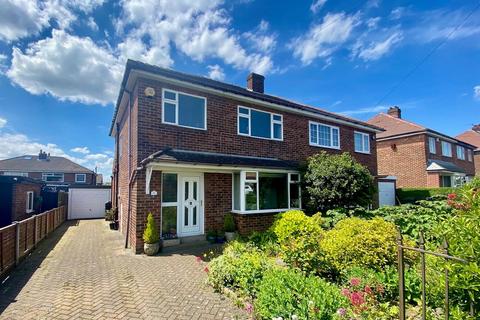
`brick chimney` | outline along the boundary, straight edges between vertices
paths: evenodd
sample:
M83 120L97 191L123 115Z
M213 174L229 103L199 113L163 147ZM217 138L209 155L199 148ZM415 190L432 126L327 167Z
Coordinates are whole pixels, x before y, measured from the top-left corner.
M264 83L265 77L259 74L254 73L250 73L247 78L247 89L251 90L252 91L260 93L264 93Z
M389 108L387 112L388 114L389 115L394 117L397 118L401 119L401 109L397 106L393 106Z
M49 160L50 156L50 154L48 154L44 151L40 150L38 157L38 160L45 160L43 161Z
M475 124L477 125L473 125L472 128L473 131L480 133L480 124Z

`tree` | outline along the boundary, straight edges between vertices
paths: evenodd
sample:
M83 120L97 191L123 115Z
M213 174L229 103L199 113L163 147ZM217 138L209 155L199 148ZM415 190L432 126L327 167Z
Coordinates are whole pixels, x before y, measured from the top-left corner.
M308 159L307 168L304 177L304 183L306 188L308 209L313 212L326 212L327 210L341 207L346 208L351 208L357 206L366 206L372 203L373 197L375 190L373 178L368 169L356 161L349 153L345 153L338 155L330 155L323 151Z

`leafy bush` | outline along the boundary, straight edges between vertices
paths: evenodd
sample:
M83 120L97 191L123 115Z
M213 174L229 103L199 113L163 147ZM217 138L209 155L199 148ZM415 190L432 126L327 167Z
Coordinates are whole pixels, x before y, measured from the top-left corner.
M236 229L233 215L231 213L227 213L224 218L224 231L227 232L235 232Z
M277 242L277 238L274 232L270 229L263 232L255 232L251 234L248 238L248 242L252 243L269 256L277 256L280 252L280 247Z
M257 298L255 302L255 311L260 319L273 319L279 317L286 319L292 319L294 315L299 319L334 319L337 310L346 303L345 298L341 296L339 288L315 276L305 276L304 274L293 269L279 269L268 271L260 283Z
M208 266L208 281L215 289L220 291L225 287L236 291L243 296L254 297L256 293L259 281L263 278L264 272L274 267L275 263L257 248L251 244L234 241L226 247L222 255L216 258L212 259Z
M427 240L437 235L431 230L452 215L453 211L446 201L419 201L416 205L409 204L398 206L388 206L380 208L371 212L375 216L381 217L388 221L395 223L400 229L403 235L407 235L412 238L417 239L420 231L424 232Z
M144 231L143 238L144 242L148 244L153 244L159 242L159 232L157 227L153 216L150 212L147 217L147 223L146 227Z
M321 243L321 247L327 261L338 271L354 267L359 267L370 268L376 270L381 270L386 266L395 264L397 257L397 245L396 243L397 233L395 225L380 218L375 218L371 220L363 220L359 218L348 218L339 222L333 229L326 232Z
M452 193L455 190L452 188L400 188L396 190L396 194L401 204L409 203L413 204L420 200L428 200L432 198L440 200L445 200L448 194Z
M321 223L322 227L326 229L330 229L336 225L340 221L346 218L352 217L367 218L373 218L375 213L362 207L355 207L353 208L341 208L331 209L326 212L322 217Z
M274 233L280 246L280 254L284 261L288 264L303 271L310 272L318 270L321 261L320 242L323 232L319 224L316 223L314 219L305 215L302 211L296 210L291 210L280 214L272 227Z
M307 169L304 178L307 196L307 205L312 212L324 212L330 209L341 207L347 208L357 206L366 206L372 202L375 188L374 187L373 178L367 168L359 163L348 153L344 153L340 155L330 155L323 151L308 159Z

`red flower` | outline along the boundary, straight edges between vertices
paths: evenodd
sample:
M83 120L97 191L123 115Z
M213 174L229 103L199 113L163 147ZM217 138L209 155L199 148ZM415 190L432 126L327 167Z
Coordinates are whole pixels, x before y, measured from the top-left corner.
M373 292L371 288L367 285L364 289L365 293L370 294L374 293Z
M353 278L350 280L350 284L353 286L357 286L360 285L361 281L359 278Z
M351 304L355 306L359 306L366 302L365 301L363 295L359 292L353 292L350 296L350 300Z
M341 294L346 297L349 297L350 296L350 292L348 288L345 288L341 290Z
M456 199L457 195L455 193L451 193L447 195L447 199L449 200L453 200Z
M209 271L208 267L206 266L204 269L204 270L207 274Z

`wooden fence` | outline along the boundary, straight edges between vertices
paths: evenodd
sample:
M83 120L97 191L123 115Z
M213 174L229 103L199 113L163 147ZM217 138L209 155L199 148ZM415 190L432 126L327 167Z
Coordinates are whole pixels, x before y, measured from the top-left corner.
M16 222L6 227L0 228L0 279L12 268L16 266L22 258L26 256L40 241L46 237L65 221L67 210L65 206L62 206L31 217L27 219Z

